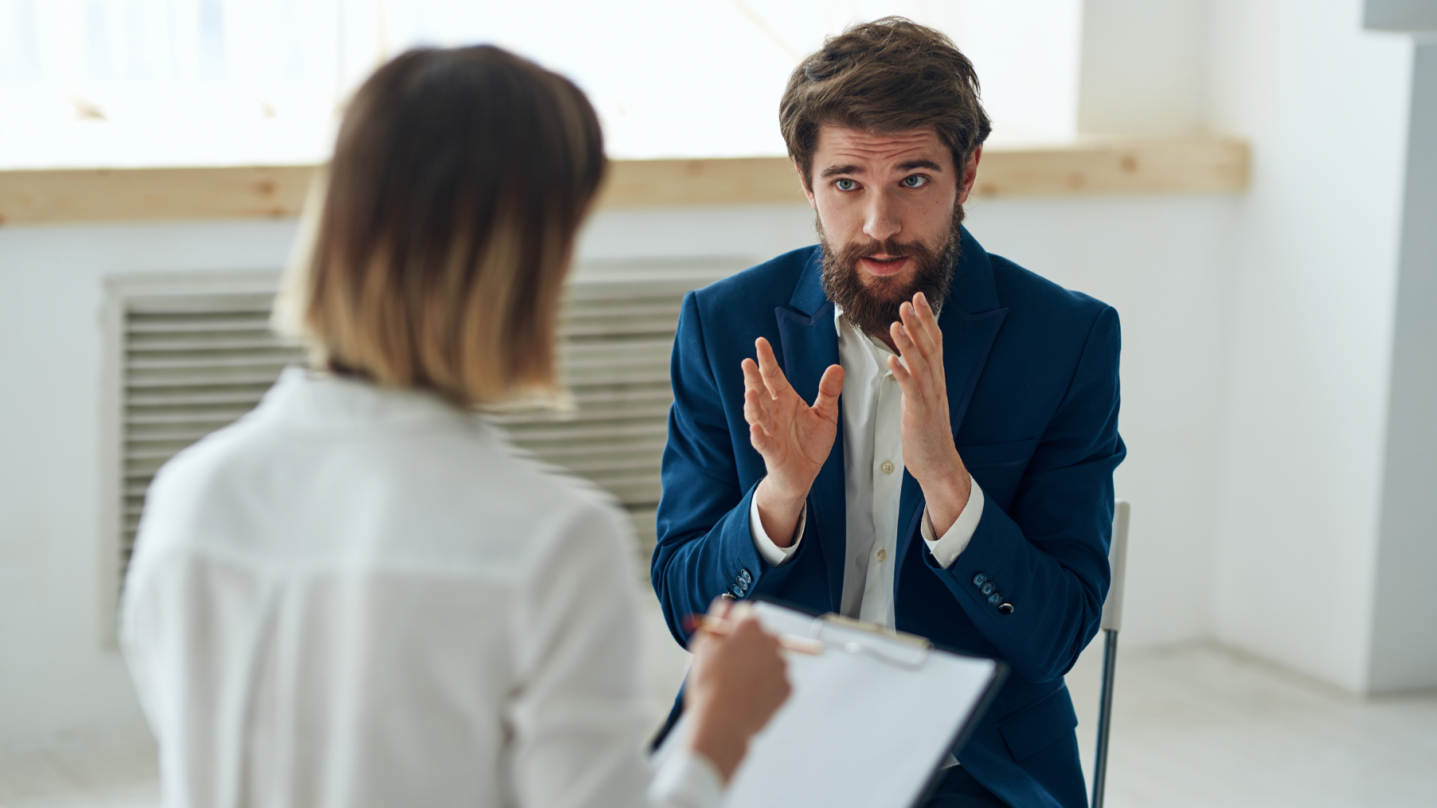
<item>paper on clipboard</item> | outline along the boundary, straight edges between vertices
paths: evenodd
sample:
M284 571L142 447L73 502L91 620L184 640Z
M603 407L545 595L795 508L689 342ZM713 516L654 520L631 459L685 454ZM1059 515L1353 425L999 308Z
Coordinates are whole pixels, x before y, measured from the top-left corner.
M725 794L725 805L747 808L790 808L807 805L868 808L915 805L961 735L976 719L1002 676L1001 665L993 660L961 656L933 648L923 639L832 616L818 617L764 601L751 602L767 631L821 640L826 650L817 656L790 654L786 657L793 694L754 741ZM660 759L680 741L687 728L681 719L657 754Z

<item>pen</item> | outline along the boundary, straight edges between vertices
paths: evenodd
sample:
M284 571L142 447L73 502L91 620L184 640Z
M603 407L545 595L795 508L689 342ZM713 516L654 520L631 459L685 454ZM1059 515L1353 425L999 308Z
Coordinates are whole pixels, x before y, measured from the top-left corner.
M777 639L781 648L785 650L808 655L821 655L825 647L821 641L788 634L780 634ZM728 622L704 615L692 615L687 620L691 629L701 631L716 636L728 636L730 632Z

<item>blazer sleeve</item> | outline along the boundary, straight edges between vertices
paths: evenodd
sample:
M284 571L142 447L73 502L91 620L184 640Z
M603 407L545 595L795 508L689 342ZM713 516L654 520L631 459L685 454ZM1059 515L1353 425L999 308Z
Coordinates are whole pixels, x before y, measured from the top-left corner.
M977 627L1019 674L1032 681L1049 681L1065 674L1097 631L1111 576L1107 558L1114 509L1113 472L1127 451L1118 433L1120 329L1116 311L1107 306L1094 321L1067 392L1045 430L1007 512L989 500L968 546L946 570L926 551L925 562L944 583Z
M671 360L671 379L674 395L661 471L663 492L657 514L657 541L651 564L651 580L673 637L686 647L689 636L682 623L687 615L704 613L713 599L725 595L738 599L764 592L776 592L813 542L805 534L795 557L779 567L770 566L760 555L751 536L750 511L753 493L760 478L742 481L735 451L754 452L747 442L748 428L740 412L726 413L723 392L727 389L741 402L742 376L737 360L732 368L716 366L708 351L696 293L690 292L684 299Z

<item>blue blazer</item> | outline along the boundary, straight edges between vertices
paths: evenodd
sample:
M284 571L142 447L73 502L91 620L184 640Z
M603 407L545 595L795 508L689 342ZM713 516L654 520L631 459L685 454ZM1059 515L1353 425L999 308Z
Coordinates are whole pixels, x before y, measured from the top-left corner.
M965 229L953 288L940 313L952 429L960 456L985 493L985 508L969 545L947 570L937 564L919 535L925 496L907 472L902 482L895 574L896 627L957 651L1005 660L1010 676L957 757L981 783L1011 806L1085 806L1086 794L1075 734L1076 718L1063 677L1097 631L1110 576L1107 558L1114 504L1112 473L1126 453L1118 432L1120 335L1116 310L1093 298L1064 289L1000 257L987 254ZM686 296L671 363L673 393L651 578L672 633L686 645L683 616L704 611L723 592L739 598L762 594L820 611L839 610L845 554L844 460L841 432L807 499L807 520L800 549L777 569L764 562L752 543L749 515L754 488L766 473L763 459L750 445L743 409L742 358L753 356L756 337L769 339L791 384L811 404L824 369L839 361L833 306L822 292L818 246L791 252Z

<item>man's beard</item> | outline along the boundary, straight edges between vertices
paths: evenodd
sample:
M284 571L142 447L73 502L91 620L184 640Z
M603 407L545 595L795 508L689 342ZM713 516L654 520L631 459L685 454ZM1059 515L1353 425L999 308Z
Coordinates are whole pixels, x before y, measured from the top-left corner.
M848 321L867 334L880 339L889 334L890 324L900 320L899 309L903 302L912 300L916 292L923 292L936 314L948 296L961 247L960 225L964 216L962 206L957 205L946 243L939 250L918 241L908 242L889 240L867 244L850 244L836 251L828 241L819 220L816 225L823 253L822 282L827 297L840 307ZM858 265L859 259L878 254L909 257L914 263L914 270L906 281L894 277L869 277L865 283Z

